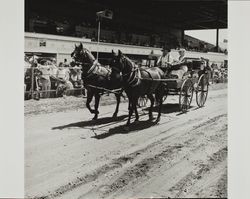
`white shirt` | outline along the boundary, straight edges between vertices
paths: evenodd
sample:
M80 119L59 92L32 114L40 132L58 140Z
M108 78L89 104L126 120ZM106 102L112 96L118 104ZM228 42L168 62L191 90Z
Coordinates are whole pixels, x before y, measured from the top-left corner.
M170 53L168 53L164 56L160 56L157 62L157 65L160 65L162 67L166 67L170 64L172 64L174 60L172 56L171 57Z
M57 76L57 77L63 79L64 80L68 80L69 78L69 72L68 68L60 67L59 69L58 67Z
M51 67L47 65L40 65L39 63L38 68L42 73L41 77L45 79L50 80L51 71Z

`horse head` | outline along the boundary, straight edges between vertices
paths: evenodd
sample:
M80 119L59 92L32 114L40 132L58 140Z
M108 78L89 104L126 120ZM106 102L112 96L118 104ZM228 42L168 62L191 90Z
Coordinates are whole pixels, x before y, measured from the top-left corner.
M75 45L75 49L74 50L71 54L72 59L73 59L76 64L80 64L82 67L87 66L91 67L95 60L95 58L92 54L88 49L83 47L83 46L81 42L79 46Z
M128 58L119 50L118 49L118 53L115 53L112 49L112 56L110 66L112 69L112 70L122 73L124 73L126 69L127 64L127 60Z

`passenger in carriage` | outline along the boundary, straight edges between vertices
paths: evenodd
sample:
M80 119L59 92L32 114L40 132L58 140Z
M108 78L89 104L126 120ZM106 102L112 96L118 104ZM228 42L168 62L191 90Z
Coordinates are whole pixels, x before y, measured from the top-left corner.
M185 57L186 50L184 48L180 48L182 49L178 49L180 50L178 51L180 56L179 57L178 61L176 61L180 63L180 64L185 62L186 60L186 55Z
M168 74L166 75L171 78L176 78L181 79L183 76L188 70L188 68L186 64L185 64L186 62L185 49L181 48L178 52L179 52L179 56L178 60L173 60L172 65L170 65ZM178 67L176 70L177 65Z

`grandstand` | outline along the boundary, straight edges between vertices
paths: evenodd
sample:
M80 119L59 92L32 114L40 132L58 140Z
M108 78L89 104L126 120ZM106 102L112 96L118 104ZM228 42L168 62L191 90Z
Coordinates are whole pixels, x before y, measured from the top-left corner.
M120 49L125 53L130 55L135 59L144 59L149 53L160 54L162 46L168 45L173 49L180 47L185 47L185 41L184 30L200 29L223 28L227 28L227 4L225 0L199 1L192 0L188 1L158 0L140 0L134 1L128 0L116 1L108 0L104 1L98 0L55 0L51 1L47 0L25 0L25 53L55 57L58 62L69 57L75 43L83 42L94 54L99 50L101 61L107 58L112 49L115 50ZM98 24L96 20L96 12L106 9L110 9L114 12L114 16L112 20L102 19L101 24L100 46L97 43L97 30ZM206 49L194 48L192 50L208 52L210 47L208 44ZM181 2L182 6L179 6Z

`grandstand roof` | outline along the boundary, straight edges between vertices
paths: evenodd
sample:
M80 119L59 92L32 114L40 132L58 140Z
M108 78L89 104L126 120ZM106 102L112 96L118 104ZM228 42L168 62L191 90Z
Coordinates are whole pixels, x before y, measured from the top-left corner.
M72 15L84 16L95 17L95 12L105 9L111 9L114 13L114 21L141 27L169 27L186 30L201 29L206 29L227 28L227 0L52 0L38 0L34 1L30 0L26 0L26 5L28 1L29 10L36 9L46 12L57 12L61 14L61 16Z

